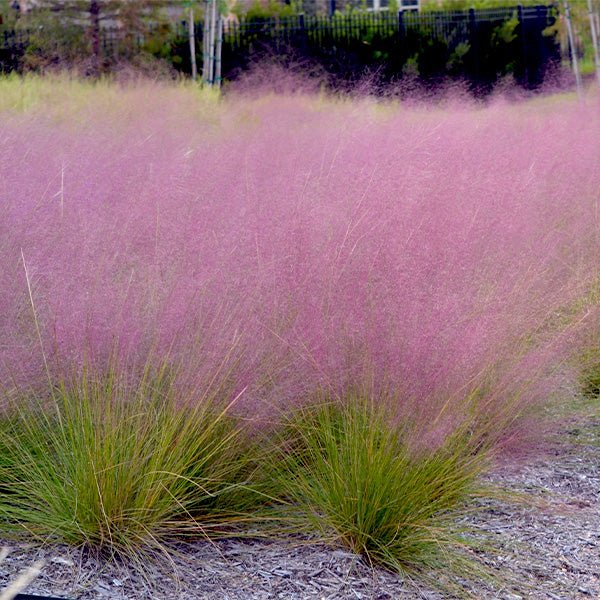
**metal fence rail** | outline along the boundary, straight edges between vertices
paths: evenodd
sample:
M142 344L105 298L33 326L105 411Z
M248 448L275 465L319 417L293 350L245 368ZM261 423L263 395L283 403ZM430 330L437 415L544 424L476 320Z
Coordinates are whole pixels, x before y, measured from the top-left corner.
M560 51L554 37L544 35L545 30L555 23L557 12L554 6L539 5L531 7L515 6L497 9L428 12L402 11L397 13L383 12L367 12L320 16L304 15L275 19L244 19L226 24L224 35L223 60L225 71L242 70L257 56L279 56L288 53L315 60L328 70L348 79L362 66L374 68L389 78L399 75L410 58L420 54L419 71L430 77L441 77L446 65L454 64L455 75L491 83L510 66L523 84L534 86L540 82L548 65L560 59ZM506 36L499 30L506 26Z
M288 41L299 33L319 41L327 38L346 39L363 39L366 34L376 34L382 36L396 35L404 27L427 29L441 36L452 35L458 27L466 33L469 27L474 24L506 21L513 19L528 21L543 19L552 19L555 12L554 6L539 5L532 7L523 7L517 6L498 9L480 9L482 10L424 12L402 11L398 13L382 12L377 13L373 12L341 14L332 16L298 15L292 17L263 19L242 19L225 23L224 33L228 42L234 47L240 47L259 35Z
M328 15L298 15L282 18L228 20L223 23L222 40L222 68L225 76L233 76L261 55L282 55L292 52L323 63L331 72L336 70L346 77L362 66L380 66L389 73L400 72L409 57L430 44L440 56L431 58L438 70L452 58L461 44L472 49L465 68L473 75L480 68L482 57L477 57L477 48L489 42L494 29L510 22L517 40L508 40L500 51L514 54L513 63L526 74L541 69L540 64L556 57L555 43L543 39L542 32L555 23L557 11L553 5L539 5L473 10L428 12L402 11L394 13L388 11L372 12L358 11ZM127 57L133 52L145 49L156 33L151 27L144 32L129 32L114 28L102 28L100 32L100 51L106 59ZM26 31L0 31L0 71L19 69L19 62L36 32ZM188 23L180 22L170 30L170 42L173 48L181 47L181 64L189 63ZM201 41L203 33L202 23L196 23L196 39ZM81 27L81 36L86 36L86 29ZM535 57L535 64L527 65Z

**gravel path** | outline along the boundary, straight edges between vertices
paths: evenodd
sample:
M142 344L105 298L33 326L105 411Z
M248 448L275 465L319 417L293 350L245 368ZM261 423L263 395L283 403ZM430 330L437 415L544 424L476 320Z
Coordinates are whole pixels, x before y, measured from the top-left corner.
M440 600L450 597L428 589L418 589L400 577L383 571L373 571L351 554L317 545L293 545L263 541L248 542L229 540L216 543L198 543L185 548L186 559L176 560L180 584L176 585L168 574L154 573L145 580L118 567L103 564L80 550L56 547L42 549L13 544L10 554L0 565L0 585L4 585L26 566L41 558L46 561L43 574L26 589L31 594L50 594L84 600L190 600L195 599L244 600L335 600L367 599L380 600ZM466 588L475 598L511 600L526 598L557 600L600 599L600 446L592 443L592 430L600 431L600 420L571 425L563 434L564 443L560 447L519 467L498 468L486 478L524 499L520 502L492 499L481 500L482 509L464 518L461 523L474 529L474 538L489 538L494 550L479 551L479 557L497 576L493 587L483 582Z

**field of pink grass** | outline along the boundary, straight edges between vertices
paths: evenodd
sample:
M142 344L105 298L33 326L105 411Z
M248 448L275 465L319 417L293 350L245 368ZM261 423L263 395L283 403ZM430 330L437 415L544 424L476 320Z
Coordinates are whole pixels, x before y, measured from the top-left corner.
M169 359L188 383L204 388L227 379L241 412L261 419L310 400L321 389L341 396L355 388L392 398L400 415L410 416L419 440L436 440L472 414L481 422L509 422L524 407L534 406L570 381L569 359L577 349L578 330L595 318L585 299L598 274L600 259L600 113L597 99L553 98L513 104L500 100L485 107L463 103L432 107L378 104L368 99L345 101L307 96L274 96L201 100L189 89L168 89L156 84L141 84L113 93L114 105L90 94L85 103L58 115L39 109L22 112L4 111L0 118L0 375L4 388L45 385L47 378L91 362L101 368L116 353L127 368L145 364L149 356Z

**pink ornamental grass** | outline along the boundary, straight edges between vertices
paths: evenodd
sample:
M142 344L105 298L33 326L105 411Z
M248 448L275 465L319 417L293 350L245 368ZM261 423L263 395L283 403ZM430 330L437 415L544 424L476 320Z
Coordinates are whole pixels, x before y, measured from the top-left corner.
M147 114L125 109L140 90L123 90L121 110L87 108L85 126L74 127L76 119L49 120L39 115L5 116L0 125L0 359L3 380L19 384L45 381L42 346L52 375L94 360L100 367L116 349L130 364L143 364L150 355L170 358L188 384L204 387L226 380L235 394L245 389L239 409L263 416L305 401L323 387L339 395L355 387L389 391L403 414L412 414L422 437L450 430L465 416L464 398L479 388L481 414L499 415L508 405L532 403L551 391L549 373L572 349L571 327L579 318L568 310L589 287L600 265L598 220L600 118L595 100L581 105L567 99L513 105L499 102L487 108L457 106L431 110L377 105L367 100L351 103L282 96L251 100L227 99L206 117L180 112L176 95L156 85ZM188 92L180 91L183 106L189 106ZM557 310L570 314L557 325Z

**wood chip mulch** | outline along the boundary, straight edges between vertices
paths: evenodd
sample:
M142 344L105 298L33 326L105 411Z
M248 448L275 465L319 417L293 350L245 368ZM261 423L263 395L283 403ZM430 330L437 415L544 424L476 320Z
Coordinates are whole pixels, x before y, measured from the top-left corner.
M223 540L215 543L203 542L185 547L185 558L176 559L170 573L164 570L148 571L144 577L120 566L104 563L85 551L53 546L42 548L6 542L12 550L0 565L0 588L4 586L28 565L42 559L46 562L42 573L25 591L30 594L43 594L82 600L265 600L269 599L296 600L440 600L455 597L411 582L395 574L371 568L351 553L313 544L294 545L270 541ZM570 425L563 431L561 444L525 464L497 468L485 478L507 491L507 496L481 500L479 509L462 518L460 524L472 530L472 539L488 540L491 549L477 550L478 559L488 567L494 576L491 583L483 581L464 582L465 592L478 599L518 600L523 598L554 600L600 600L600 423L598 419Z

